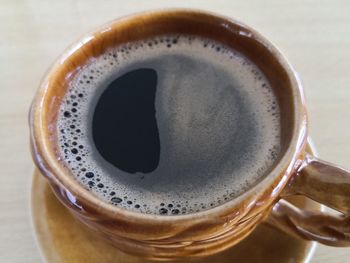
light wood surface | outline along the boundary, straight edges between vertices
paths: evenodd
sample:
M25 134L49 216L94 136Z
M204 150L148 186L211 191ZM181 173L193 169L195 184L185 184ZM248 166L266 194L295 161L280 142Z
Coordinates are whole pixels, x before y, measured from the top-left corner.
M254 27L279 47L298 71L304 83L310 116L310 124L311 135L318 149L321 158L332 161L350 169L350 112L350 1L294 1L290 0L250 1L233 1L227 0L203 1L138 1L24 1L2 0L0 4L0 164L2 168L0 179L0 262L40 262L40 256L35 244L30 218L29 196L33 165L30 157L28 141L27 114L32 97L46 69L61 52L81 35L93 28L117 17L138 11L164 7L188 7L205 9L236 18ZM330 248L319 245L311 262L326 262L330 263L349 262L350 248Z

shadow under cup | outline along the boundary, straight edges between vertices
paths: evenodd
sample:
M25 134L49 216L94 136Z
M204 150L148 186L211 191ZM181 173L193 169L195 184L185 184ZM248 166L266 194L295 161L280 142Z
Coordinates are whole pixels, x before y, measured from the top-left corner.
M109 47L166 34L177 34L192 35L216 40L242 53L258 66L268 79L276 95L281 113L281 151L276 161L276 165L286 158L286 153L290 152L283 168L294 167L291 163L295 161L295 146L291 145L293 141L305 143L305 134L301 130L304 111L300 86L291 68L277 50L257 32L235 21L209 14L195 11L173 10L144 13L116 20L86 36L66 51L49 71L36 96L31 111L31 128L33 157L39 169L48 179L56 195L73 213L78 219L110 240L121 250L149 258L164 259L180 257L209 255L222 250L240 241L252 231L256 225L264 219L283 187L279 187L277 192L272 194L286 170L279 170L268 183L264 182L264 177L252 187L256 189L252 192L213 209L193 214L168 217L145 215L124 210L105 203L95 197L77 182L61 160L56 130L57 115L63 98L76 74L92 58L103 54ZM250 205L257 200L263 201L263 206ZM272 167L265 173L269 174L276 167Z

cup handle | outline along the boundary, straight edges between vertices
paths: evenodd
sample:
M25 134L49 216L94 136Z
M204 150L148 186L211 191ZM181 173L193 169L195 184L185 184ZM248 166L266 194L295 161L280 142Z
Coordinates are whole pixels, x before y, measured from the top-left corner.
M350 172L335 165L321 160L312 155L307 154L303 163L298 171L282 194L282 198L273 206L271 213L266 222L271 225L293 236L300 237L304 239L316 241L326 245L341 247L350 246ZM337 211L341 213L333 214L328 213L303 210L291 204L283 198L291 195L303 195L311 199Z

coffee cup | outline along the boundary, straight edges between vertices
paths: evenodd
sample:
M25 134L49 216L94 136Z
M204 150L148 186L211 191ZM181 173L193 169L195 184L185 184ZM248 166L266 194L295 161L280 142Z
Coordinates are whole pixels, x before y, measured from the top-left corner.
M35 164L47 179L55 195L72 213L80 221L109 241L122 251L142 257L161 260L207 256L221 251L236 244L250 234L258 224L265 222L291 235L333 246L346 246L350 244L348 219L350 203L350 172L312 156L305 151L308 137L308 123L302 85L296 72L279 51L267 40L253 29L236 20L197 10L160 10L141 13L115 20L93 31L67 49L46 74L33 101L30 112L31 148ZM72 175L72 169L65 159L60 131L60 116L66 112L62 108L67 94L77 79L92 61L96 61L112 48L137 43L139 48L143 40L157 41L169 35L178 37L175 42L185 43L182 36L190 36L188 42L197 43L197 38L213 41L213 50L220 46L220 56L227 54L227 50L222 51L220 44L245 56L267 79L279 109L278 130L278 151L275 155L273 161L256 181L237 195L227 199L220 199L213 206L207 205L202 209L188 211L183 213L171 203L165 208L160 205L140 213L133 200L124 200L120 197L113 197L117 204L110 203L91 191L97 183L88 188L88 178L81 182ZM340 212L342 215L332 215L321 212L305 211L290 204L283 198L292 195L303 195ZM164 47L168 47L170 40L164 39ZM142 180L148 175L137 174ZM70 118L76 111L65 114ZM210 155L204 163L213 159ZM180 209L185 205L178 203ZM108 70L102 67L100 71ZM88 85L91 80L85 80ZM144 172L148 169L140 168ZM196 140L192 139L190 145Z

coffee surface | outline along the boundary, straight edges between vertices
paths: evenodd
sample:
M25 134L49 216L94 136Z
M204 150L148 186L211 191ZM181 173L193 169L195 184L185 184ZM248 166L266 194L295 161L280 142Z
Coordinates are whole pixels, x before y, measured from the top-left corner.
M209 209L233 199L249 189L262 179L277 158L280 142L280 116L277 101L267 79L257 67L240 53L212 40L191 36L158 36L157 37L112 48L101 56L91 59L75 78L63 100L58 117L57 127L62 159L76 180L104 201L140 213L168 215L187 214Z
M153 69L141 68L129 72L121 76L108 85L100 97L93 113L92 132L93 140L98 151L104 159L116 167L128 173L134 173L138 172L149 173L156 169L159 163L160 153L160 142L155 111L155 99L157 83L157 72Z

